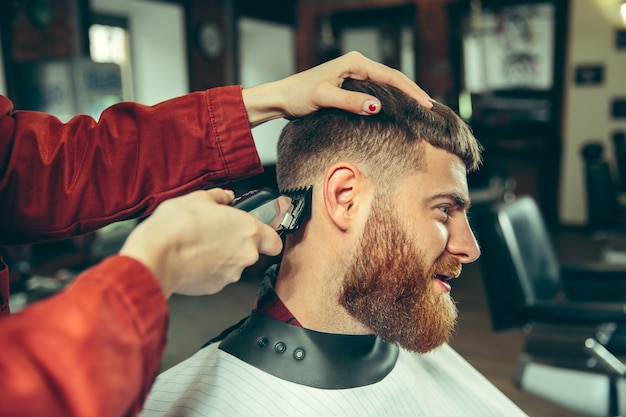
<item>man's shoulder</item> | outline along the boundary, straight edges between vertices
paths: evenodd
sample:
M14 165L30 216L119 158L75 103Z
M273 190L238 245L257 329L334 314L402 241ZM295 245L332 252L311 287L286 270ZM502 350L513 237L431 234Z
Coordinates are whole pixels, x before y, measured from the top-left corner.
M425 354L414 353L401 348L397 367L399 371L412 381L419 381L420 389L430 391L429 396L435 397L453 394L456 403L463 409L467 415L499 416L526 416L524 412L508 398L491 382L449 345L445 344Z
M202 345L201 349L215 343L220 342L226 338L227 336L241 327L250 316L246 316L238 322L222 331L219 335L209 340L204 344Z

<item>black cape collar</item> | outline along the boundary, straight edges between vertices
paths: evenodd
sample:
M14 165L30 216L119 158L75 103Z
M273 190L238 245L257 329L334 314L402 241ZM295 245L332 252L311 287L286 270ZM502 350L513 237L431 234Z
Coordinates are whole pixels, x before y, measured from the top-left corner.
M303 385L325 389L345 389L369 385L380 381L392 371L398 358L399 350L397 346L388 343L374 335L350 335L323 333L284 323L253 310L251 315L234 327L219 345L220 349L265 372L282 379Z

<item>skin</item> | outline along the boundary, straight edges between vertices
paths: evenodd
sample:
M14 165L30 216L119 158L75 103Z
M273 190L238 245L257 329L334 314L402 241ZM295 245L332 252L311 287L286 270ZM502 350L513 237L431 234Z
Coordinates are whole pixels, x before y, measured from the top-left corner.
M276 286L279 297L305 327L324 332L352 334L367 334L376 333L365 322L354 317L338 300L336 295L342 293L345 271L342 267L359 241L370 213L376 187L355 164L345 162L333 164L321 183L314 185L313 214L297 245L287 247ZM401 177L392 192L396 214L415 246L429 274L428 283L433 297L450 297L448 285L435 278L435 273L452 277L460 274L460 270L445 263L440 271L430 269L440 258L448 258L461 265L475 261L480 255L479 247L469 225L467 214L469 199L465 165L459 157L424 142L424 168Z
M424 160L425 164L424 172L413 173L400 180L399 185L400 194L397 200L399 213L405 213L413 236L419 237L419 246L430 265L445 252L463 264L474 262L480 255L478 244L470 227L467 215L470 203L465 164L457 156L426 143ZM439 292L447 292L438 282L432 282Z

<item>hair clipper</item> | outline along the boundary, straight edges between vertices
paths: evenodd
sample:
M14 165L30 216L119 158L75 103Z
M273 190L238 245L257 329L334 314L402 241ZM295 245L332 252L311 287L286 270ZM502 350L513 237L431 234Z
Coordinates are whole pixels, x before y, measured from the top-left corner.
M246 211L264 223L269 225L275 229L280 235L293 232L298 229L301 225L311 215L312 186L295 189L284 190L280 192L270 188L263 188L252 190L234 199L229 205Z

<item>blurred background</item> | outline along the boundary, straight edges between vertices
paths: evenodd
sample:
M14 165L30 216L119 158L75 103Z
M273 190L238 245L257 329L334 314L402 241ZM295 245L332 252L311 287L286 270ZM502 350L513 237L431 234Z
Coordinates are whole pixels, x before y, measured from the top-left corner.
M473 221L480 241L481 218L489 223L495 207L528 196L535 201L550 244L560 263L587 261L608 265L626 280L626 239L626 144L626 0L270 0L263 2L251 0L6 0L0 19L0 93L11 98L17 109L42 110L66 120L82 112L97 118L102 110L115 102L132 100L149 105L193 91L231 84L250 86L282 78L353 50L405 72L435 99L452 107L466 120L485 149L485 163L479 172L470 174L469 182L474 204ZM461 312L460 326L452 345L531 416L597 415L590 411L571 410L566 400L543 399L522 383L520 361L528 352L532 333L527 324L503 330L494 324L494 307L483 267L478 264L470 266L453 291ZM11 265L12 311L60 290L84 268L115 252L137 222L132 219L68 241L25 246L0 247L0 253ZM170 344L162 367L166 368L192 353L206 340L249 311L263 268L272 260L264 259L245 273L241 282L212 297L173 297ZM276 140L285 120L275 120L252 130L266 171L263 175L230 185L238 194L260 186L273 186ZM576 369L607 377L605 396L609 405L614 380L595 365ZM598 336L597 329L576 334ZM613 302L626 300L624 291Z

